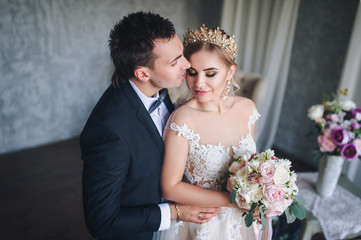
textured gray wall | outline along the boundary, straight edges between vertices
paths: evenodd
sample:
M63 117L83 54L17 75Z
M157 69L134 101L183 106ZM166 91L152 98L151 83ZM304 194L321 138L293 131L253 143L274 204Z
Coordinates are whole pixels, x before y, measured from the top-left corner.
M113 69L110 60L107 45L109 33L115 22L131 12L137 10L154 11L171 20L174 24L180 37L187 27L196 27L203 23L214 26L219 24L222 0L189 0L185 1L171 0L121 0L61 0L57 1L25 0L0 0L0 143L0 154L71 138L79 135L92 108L102 93L109 84Z
M307 118L307 110L312 105L321 103L324 96L336 92L339 83L356 12L359 1L355 0L339 1L341 0L301 0L290 64L289 76L286 89L280 122L274 143L274 146L303 160L315 166L319 165L313 161L311 152L317 145L316 137L305 137L313 128L313 122Z

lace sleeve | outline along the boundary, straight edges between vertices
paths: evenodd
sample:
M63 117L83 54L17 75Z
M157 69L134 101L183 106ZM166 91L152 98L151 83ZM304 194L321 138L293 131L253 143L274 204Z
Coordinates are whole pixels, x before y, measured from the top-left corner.
M254 109L253 112L250 117L248 123L248 128L250 132L251 130L251 128L254 123L259 119L261 115L258 113L257 109Z
M176 123L172 122L170 125L170 129L176 132L178 136L182 136L186 138L189 141L198 142L200 138L199 134L195 134L193 130L190 130L186 123L185 123L181 126L177 125Z

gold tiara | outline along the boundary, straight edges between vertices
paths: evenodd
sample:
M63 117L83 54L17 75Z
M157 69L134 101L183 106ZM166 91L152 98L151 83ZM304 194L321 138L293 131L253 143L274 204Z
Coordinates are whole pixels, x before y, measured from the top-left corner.
M233 60L236 58L237 52L237 45L235 41L234 36L230 37L222 30L218 27L215 29L209 29L203 24L200 28L200 30L194 30L188 29L188 32L185 33L183 42L184 46L186 46L192 43L201 42L206 42L217 45L223 48L229 55Z

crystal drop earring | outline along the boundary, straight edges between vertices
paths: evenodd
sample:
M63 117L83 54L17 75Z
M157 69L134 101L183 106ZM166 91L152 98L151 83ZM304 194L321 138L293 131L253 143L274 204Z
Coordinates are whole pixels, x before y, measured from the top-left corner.
M226 81L226 85L222 95L223 96L223 100L226 101L228 100L228 96L231 89L231 82L232 81L228 80Z

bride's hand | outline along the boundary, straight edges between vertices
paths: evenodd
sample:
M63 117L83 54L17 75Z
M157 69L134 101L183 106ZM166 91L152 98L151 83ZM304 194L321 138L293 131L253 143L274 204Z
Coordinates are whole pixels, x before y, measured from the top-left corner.
M208 222L219 212L220 208L216 207L200 207L188 206L177 204L179 211L179 220L189 222L199 223L200 224ZM174 207L171 207L172 218L173 220L177 219L177 210L173 204L171 205Z

